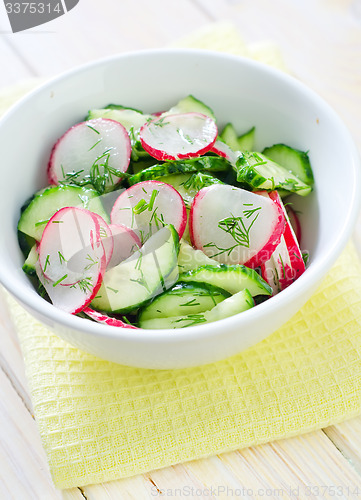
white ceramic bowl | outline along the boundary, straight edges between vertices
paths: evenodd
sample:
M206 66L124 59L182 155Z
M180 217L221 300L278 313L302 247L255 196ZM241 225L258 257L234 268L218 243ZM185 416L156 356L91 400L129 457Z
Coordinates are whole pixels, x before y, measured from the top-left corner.
M0 201L0 279L4 286L36 317L69 342L104 359L132 366L151 368L179 368L212 362L237 353L265 338L293 316L311 295L342 250L350 236L358 212L360 179L358 154L347 130L333 110L318 96L292 77L253 61L219 53L182 50L154 50L117 56L81 67L47 83L14 106L0 121L1 176L3 180ZM214 109L220 126L231 120L240 132L256 125L256 149L281 142L303 150L308 150L314 171L316 188L308 198L296 200L302 212L301 219L303 233L302 248L310 251L310 264L306 272L285 291L252 309L235 316L214 323L177 330L126 330L98 324L62 312L39 297L21 269L23 258L18 245L16 229L21 204L37 190L46 185L46 165L53 142L71 125L83 119L88 109L104 106L111 102L118 103L152 112L168 108L190 92Z

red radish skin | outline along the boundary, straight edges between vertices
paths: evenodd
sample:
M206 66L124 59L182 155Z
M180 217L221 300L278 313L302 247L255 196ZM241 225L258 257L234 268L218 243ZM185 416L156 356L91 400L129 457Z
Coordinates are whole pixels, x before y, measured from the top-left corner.
M47 170L49 184L58 184L62 182L67 182L66 174L72 174L80 172L73 180L78 184L91 185L90 173L93 165L98 165L100 174L104 175L104 166L105 162L110 168L123 173L127 171L130 162L131 148L130 138L124 126L114 120L100 118L76 124L66 131L58 140L52 148ZM111 173L105 180L105 191L112 189L122 180L122 176Z
M137 183L120 194L113 206L111 213L111 224L122 224L134 230L141 240L143 244L148 237L156 231L162 228L164 224L173 224L181 239L187 223L187 211L182 197L174 187L168 184L154 180Z
M231 264L243 264L249 267L256 268L268 260L279 243L285 227L285 219L282 211L275 202L263 204L262 198L258 198L258 194L228 185L214 185L201 189L194 198L191 208L189 220L190 237L193 246L203 251L206 255L215 259L220 263ZM226 228L221 230L219 224L236 217L242 219L253 231L248 233L249 238L248 245L239 243L234 238L230 244L232 236ZM228 242L225 246L217 243L216 240L222 240L227 237ZM258 220L256 216L257 210L262 214ZM250 214L253 210L246 207L254 206L254 215ZM228 250L233 246L234 250ZM268 221L266 227L263 226Z
M97 218L100 227L99 230L100 237L104 248L105 254L106 266L107 268L112 258L113 253L114 249L114 243L112 231L110 227L101 216L93 212L91 213Z
M38 248L39 254L39 263L44 273L45 278L63 285L72 285L97 272L98 267L102 268L105 264L105 252L101 242L99 218L88 210L76 207L64 207L56 212L48 222L45 228Z
M298 216L294 209L288 205L285 206L288 217L292 227L295 233L295 235L300 246L301 246L301 241L302 235L301 224Z
M186 113L170 115L150 121L143 125L140 130L140 138L143 148L153 157L160 161L184 159L188 158L197 157L210 151L216 140L218 134L218 130L214 120L207 116L200 113L193 113Z
M269 192L269 197L274 200L283 211L285 218L285 229L284 234L285 242L287 246L289 253L291 265L294 275L295 275L294 280L298 278L306 269L299 243L292 227L282 200L277 191Z
M275 269L276 274L279 276L278 281L278 291L284 290L286 288L305 272L306 268L296 235L292 227L287 214L287 211L277 191L262 194L266 196L273 200L283 211L285 216L285 230L282 238L283 250L278 247L277 248L270 259L261 270L263 278L264 277L269 275L267 266Z
M226 158L232 165L235 165L237 160L237 156L235 152L225 143L221 140L217 139L211 150L211 152L213 152L217 154L222 157Z
M135 329L139 329L138 327L134 326L115 318L113 318L105 314L98 311L96 311L88 307L85 307L82 312L91 318L95 321L99 323L104 324L111 326L120 328Z
M113 253L112 257L107 265L107 269L113 268L128 258L137 250L141 247L141 241L134 231L122 224L110 224L109 227L112 234L112 238L114 245Z

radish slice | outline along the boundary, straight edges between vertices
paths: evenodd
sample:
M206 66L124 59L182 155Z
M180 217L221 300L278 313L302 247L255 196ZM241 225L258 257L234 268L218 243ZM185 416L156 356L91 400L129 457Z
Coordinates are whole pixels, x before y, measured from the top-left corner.
M261 268L262 275L273 289L275 293L285 289L299 277L304 272L306 268L296 235L293 229L285 207L277 191L271 192L262 192L262 196L267 197L275 202L283 212L285 217L285 229L280 243L271 257Z
M217 127L214 120L207 116L200 113L186 113L170 115L147 122L140 130L140 138L142 146L150 155L159 160L173 160L196 157L209 151L216 140L218 132Z
M299 243L296 236L289 219L285 208L281 198L276 190L268 193L269 197L282 209L285 217L285 226L284 237L287 248L289 253L293 276L294 276L293 281L299 277L306 269Z
M285 206L289 220L294 231L298 242L301 244L301 240L302 234L300 221L298 216L294 209L288 205Z
M99 234L104 248L105 254L105 264L107 268L109 264L113 255L114 243L112 231L110 227L101 216L93 212L92 211L92 215L96 217L99 223L100 228L99 229Z
M55 287L57 284L66 285L73 285L85 279L92 281L105 267L105 251L101 242L99 218L87 210L75 207L65 207L56 212L46 225L38 248L39 254L39 263L45 278L53 282Z
M286 244L284 235L282 235L281 240L269 260L261 265L261 271L262 277L266 280L273 290L273 295L286 288L296 279L294 271L291 264L290 255Z
M94 310L88 307L84 308L82 312L94 320L99 323L106 324L110 326L119 327L117 328L139 329L137 327L127 323L115 318L113 318L103 313Z
M91 185L101 193L112 189L122 180L122 175L128 168L130 160L131 146L129 135L123 125L113 120L100 118L79 123L70 128L56 143L53 148L48 165L48 180L52 184L70 183L80 185Z
M222 157L226 158L232 165L236 165L237 158L237 154L225 143L221 140L217 139L211 150L213 152L217 154Z
M39 279L46 291L54 306L68 313L75 314L81 311L94 299L101 285L104 270L100 268L96 269L99 272L90 274L81 281L71 286L63 286L60 284L47 279L44 275L38 260L35 266L36 272Z
M249 267L255 268L268 260L279 243L285 227L285 218L283 212L275 202L257 194L228 185L218 184L203 188L195 196L192 204L189 223L191 240L194 247L202 250L205 254L221 263L230 264L244 264Z
M115 202L111 212L111 220L112 224L122 224L134 230L140 238L142 244L153 234L167 224L173 224L181 239L187 223L187 214L185 205L182 197L174 187L168 184L153 180L137 183L121 193Z
M121 224L112 224L108 226L110 228L112 235L112 239L114 243L114 247L112 257L110 261L107 265L107 269L113 268L129 257L137 250L141 247L141 242L139 238L133 230Z
M273 292L272 295L275 295L281 291L279 280L279 276L277 268L274 260L271 255L269 260L261 264L260 269L262 278L271 286Z

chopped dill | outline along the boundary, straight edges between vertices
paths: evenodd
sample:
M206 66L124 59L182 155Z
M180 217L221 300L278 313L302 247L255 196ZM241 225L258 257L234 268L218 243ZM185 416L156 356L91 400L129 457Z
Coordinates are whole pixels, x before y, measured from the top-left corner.
M100 132L90 125L91 124L86 123L86 126L97 134L100 135Z
M48 254L46 258L43 270L44 274L46 271L47 266L50 265L50 255Z
M35 223L35 227L37 227L41 225L47 224L48 223L50 219L46 219L48 220L42 220Z
M182 306L196 306L200 305L200 303L195 301L197 300L194 298L185 303L179 305Z
M65 258L59 250L58 253L60 263L65 262L67 262L67 258L66 260Z
M91 148L90 147L88 151L90 151L96 147L102 140L103 139L99 139Z
M53 287L57 286L59 284L67 278L68 274L66 274L63 276L55 282L53 283Z
M135 214L139 214L147 210L148 209L148 205L145 199L142 199L132 208L132 212Z
M183 328L206 322L206 318L201 314L191 314L181 318L180 318L174 321L174 323L188 322L190 324L185 324L180 327Z

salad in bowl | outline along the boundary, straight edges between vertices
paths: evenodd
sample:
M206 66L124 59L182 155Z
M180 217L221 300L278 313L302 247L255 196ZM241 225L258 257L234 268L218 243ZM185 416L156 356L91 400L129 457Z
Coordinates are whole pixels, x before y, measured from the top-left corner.
M230 121L219 131L216 115L209 106L191 94L176 102L170 109L149 114L122 104L113 104L90 110L84 120L72 125L53 145L47 166L47 184L24 204L18 224L18 236L25 260L23 267L41 296L63 311L118 328L177 329L220 320L245 311L283 291L304 273L308 255L301 250L301 226L290 195L305 197L311 193L314 181L308 153L282 143L273 144L260 151L254 151L255 125L240 133Z

